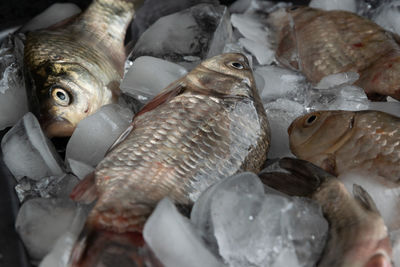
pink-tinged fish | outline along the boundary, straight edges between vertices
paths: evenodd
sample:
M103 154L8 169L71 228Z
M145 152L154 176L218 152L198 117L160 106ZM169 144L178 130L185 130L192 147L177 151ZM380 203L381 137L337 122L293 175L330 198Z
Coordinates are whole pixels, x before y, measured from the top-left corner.
M316 84L327 75L351 71L359 73L360 77L355 84L362 88L370 99L380 100L390 96L400 100L400 57L399 36L387 31L373 22L350 12L337 10L328 11L306 7L292 7L272 13L269 21L277 33L276 39L277 43L276 58L283 65L301 71L312 83Z
M172 83L141 110L135 117L131 125L114 144L109 152L96 168L94 175L88 177L72 194L73 199L89 199L97 192L98 199L87 220L85 230L72 255L73 266L92 266L98 262L97 249L106 244L105 231L111 240L117 236L127 236L141 230L144 223L159 201L167 196L179 205L190 206L209 185L223 178L241 171L249 171L258 172L265 161L270 141L269 127L266 115L255 86L253 75L246 57L241 54L223 54L204 61L184 77Z
M339 175L351 169L361 169L381 176L394 182L398 182L400 178L400 118L382 112L370 110L366 111L342 111L318 111L310 113L300 117L293 121L288 130L290 147L293 154L300 158L311 162L319 166L335 175Z
M117 101L119 94L119 86L123 73L123 68L125 60L125 53L124 42L126 30L133 16L134 12L144 0L94 0L85 12L47 29L31 32L27 34L24 53L24 62L28 93L32 109L36 114L44 130L48 136L70 136L79 121L93 113L102 106Z
M265 184L290 195L300 196L306 196L311 198L321 205L323 213L329 224L329 231L327 243L321 256L317 264L318 267L388 267L392 266L392 249L390 240L387 229L381 216L369 194L360 186L354 184L353 191L354 198L339 180L318 167L306 161L290 158L284 158L279 161L279 166L287 172L281 172L263 173L259 175Z

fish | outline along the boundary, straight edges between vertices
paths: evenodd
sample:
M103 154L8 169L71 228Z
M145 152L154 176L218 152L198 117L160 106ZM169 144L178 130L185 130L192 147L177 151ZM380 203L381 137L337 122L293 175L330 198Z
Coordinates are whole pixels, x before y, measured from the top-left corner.
M387 267L392 266L392 248L387 228L372 198L362 187L357 185L353 186L353 197L339 179L309 162L300 159L290 158L279 159L279 166L285 171L281 172L261 172L260 177L264 184L290 195L308 197L316 201L321 207L323 213L329 224L328 238L321 256L317 264L318 267L351 267L370 267L374 266Z
M400 118L384 112L372 110L357 111L353 111L331 110L333 111L317 111L306 114L295 119L288 128L289 140L289 145L292 152L297 157L311 162L331 173L334 175L339 175L345 173L350 170L360 169L382 177L392 182L398 183L400 179Z
M143 0L94 0L84 12L48 28L27 33L24 51L24 72L30 108L38 118L45 133L50 137L60 137L71 136L79 121L92 114L102 106L111 103L116 103L120 94L119 85L122 78L125 59L126 58L124 44L125 33L136 10L142 4Z
M266 158L270 142L270 131L266 114L257 91L253 75L247 59L244 55L236 53L220 54L201 63L185 76L169 85L135 115L131 124L110 149L103 160L97 166L93 174L88 176L73 191L71 196L74 200L89 202L97 198L97 202L88 217L82 239L78 243L72 257L75 266L86 266L82 263L95 261L96 256L84 257L90 255L90 247L99 247L94 240L101 240L102 232L106 231L121 235L141 231L146 220L161 199L167 196L178 205L184 207L191 206L201 193L213 183L241 171L259 172Z
M355 85L363 88L369 99L377 101L385 100L388 95L400 101L400 57L399 36L394 33L388 31L371 21L348 11L336 10L329 11L308 7L293 6L270 13L268 23L273 33L276 60L283 66L299 71L304 74L309 81L315 85L325 76L344 72L357 72L360 76Z

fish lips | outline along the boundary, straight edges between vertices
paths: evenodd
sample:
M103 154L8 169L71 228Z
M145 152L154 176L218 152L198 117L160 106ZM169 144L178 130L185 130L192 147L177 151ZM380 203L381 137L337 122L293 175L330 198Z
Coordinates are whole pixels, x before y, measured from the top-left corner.
M60 117L49 118L44 116L39 116L39 122L43 130L47 137L51 138L56 136L61 137L67 137L71 136L76 127L71 122L64 118Z

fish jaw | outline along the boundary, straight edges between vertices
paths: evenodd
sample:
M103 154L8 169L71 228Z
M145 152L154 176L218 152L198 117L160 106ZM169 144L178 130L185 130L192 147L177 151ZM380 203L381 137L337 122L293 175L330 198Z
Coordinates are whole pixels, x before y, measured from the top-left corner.
M303 159L309 159L318 155L332 154L343 145L346 140L351 136L355 113L350 111L317 111L299 117L294 120L288 128L289 140L289 145L293 154Z

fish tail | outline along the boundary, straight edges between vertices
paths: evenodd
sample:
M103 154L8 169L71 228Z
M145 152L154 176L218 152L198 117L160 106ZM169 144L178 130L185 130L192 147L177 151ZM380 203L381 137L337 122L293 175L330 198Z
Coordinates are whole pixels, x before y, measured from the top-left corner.
M70 261L70 267L90 267L94 266L115 267L117 266L122 267L134 266L141 267L153 267L162 266L150 249L145 243L141 232L140 231L120 233L95 227L87 222L72 250Z
M291 196L303 196L308 197L312 195L320 185L328 179L334 178L333 176L317 166L307 161L293 158L283 158L279 160L279 165L285 172L264 172L259 174L260 178L264 184Z

